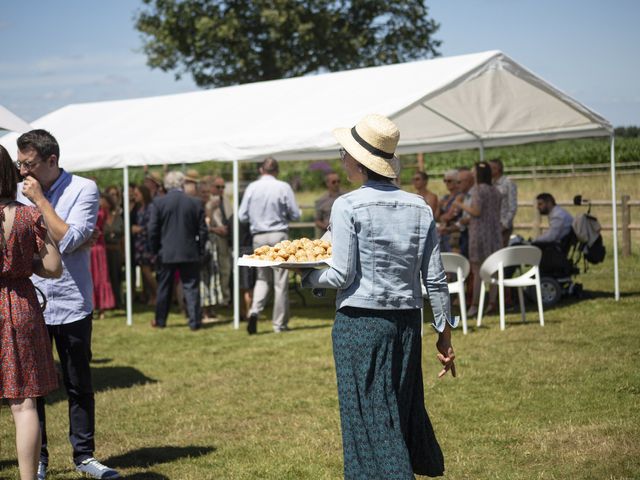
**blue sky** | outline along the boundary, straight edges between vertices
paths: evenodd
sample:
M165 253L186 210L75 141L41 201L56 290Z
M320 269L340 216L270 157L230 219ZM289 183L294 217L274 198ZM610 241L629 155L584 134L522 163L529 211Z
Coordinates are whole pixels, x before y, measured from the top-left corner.
M615 125L640 125L640 27L640 0L597 1L593 0L429 0L430 15L442 24L436 38L444 41L440 51L445 56L499 49L546 80L609 119ZM22 0L3 3L0 24L0 103L29 121L70 103L139 97L190 91L197 88L189 77L175 82L173 74L150 70L145 64L140 37L133 26L133 16L141 4L141 0L66 0L62 2Z

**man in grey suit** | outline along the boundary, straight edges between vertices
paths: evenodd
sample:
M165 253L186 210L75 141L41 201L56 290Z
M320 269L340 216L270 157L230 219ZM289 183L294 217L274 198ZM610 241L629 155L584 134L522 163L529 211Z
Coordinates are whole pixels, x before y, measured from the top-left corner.
M183 189L185 177L181 172L167 172L164 183L167 194L153 200L148 230L150 249L158 258L157 272L158 286L155 321L151 325L160 328L165 328L170 305L175 271L179 270L191 331L200 329L202 316L199 290L200 266L207 237L207 227L205 221L204 207L201 200L187 195Z
M288 237L288 223L300 219L301 212L296 203L293 191L290 185L276 178L279 172L278 162L273 158L269 157L264 160L260 167L260 178L248 185L243 197L238 213L240 222L249 223L252 236L254 249L264 245L272 246ZM264 309L270 288L270 283L274 284L273 328L276 333L288 331L289 310L288 289L288 270L277 268L257 268L257 278L253 294L253 300L249 315L247 330L249 334L255 334L257 330L257 321L259 313Z

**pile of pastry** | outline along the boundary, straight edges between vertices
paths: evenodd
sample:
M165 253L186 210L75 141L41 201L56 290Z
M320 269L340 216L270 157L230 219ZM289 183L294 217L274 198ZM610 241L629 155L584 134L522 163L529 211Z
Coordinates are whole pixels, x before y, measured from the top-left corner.
M324 260L331 257L332 253L331 243L325 240L317 239L314 240L304 237L300 239L291 240L284 240L273 246L262 246L255 249L253 255L248 256L250 258L269 261L288 262L316 262Z

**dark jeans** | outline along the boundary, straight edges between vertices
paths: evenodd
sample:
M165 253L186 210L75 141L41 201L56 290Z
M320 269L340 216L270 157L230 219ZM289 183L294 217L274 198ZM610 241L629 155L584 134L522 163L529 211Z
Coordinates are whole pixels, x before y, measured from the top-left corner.
M64 385L68 396L69 414L69 437L73 450L73 459L76 465L93 456L95 448L94 440L95 424L95 405L90 366L91 352L92 314L82 320L62 325L47 325L50 337L55 344L61 364ZM47 435L46 430L45 401L42 397L37 399L37 408L42 435L42 446L39 460L48 465Z
M156 275L158 284L156 310L156 325L165 328L170 306L175 274L176 270L180 272L180 279L183 285L184 297L189 320L189 327L193 329L200 327L202 317L199 286L200 276L200 264L196 262L191 263L178 263L158 264Z

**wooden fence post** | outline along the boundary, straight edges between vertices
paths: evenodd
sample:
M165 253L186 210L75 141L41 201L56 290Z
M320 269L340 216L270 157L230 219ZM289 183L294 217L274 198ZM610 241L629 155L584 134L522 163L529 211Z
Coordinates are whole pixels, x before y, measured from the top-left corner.
M631 241L630 220L630 207L629 203L630 197L629 195L622 195L621 203L622 231L622 256L631 256Z
M533 205L534 217L532 227L532 238L537 238L541 233L541 217L540 213L537 208L537 198L534 197L533 201Z

